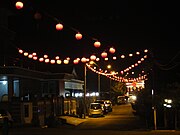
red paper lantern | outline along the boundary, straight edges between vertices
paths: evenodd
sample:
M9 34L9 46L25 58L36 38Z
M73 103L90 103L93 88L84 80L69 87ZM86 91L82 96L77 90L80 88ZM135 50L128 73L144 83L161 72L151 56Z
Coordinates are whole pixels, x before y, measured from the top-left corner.
M74 64L78 64L79 62L78 58L77 60L76 58L73 62Z
M56 25L56 30L62 30L63 29L63 25L59 23L57 24Z
M44 61L44 58L39 58L39 61L42 62Z
M107 57L107 53L106 52L102 52L101 55L103 58Z
M84 56L81 60L81 62L85 63L86 61L87 63L87 60Z
M37 60L39 58L37 56L33 56L33 60Z
M77 40L83 39L82 38L82 34L78 32L75 36Z
M101 43L99 41L95 41L97 42L94 42L94 46L97 48L101 46Z
M70 61L66 59L62 62L64 62L64 64L68 64L69 62Z
M61 64L62 62L62 61L58 59L57 62L57 64Z
M115 50L112 46L109 50L110 53L115 53Z
M92 55L91 54L90 59L94 61L95 59L96 61L96 56L94 55Z
M51 64L55 64L55 60L53 59L51 60L50 61Z
M17 9L22 9L23 7L23 3L19 1L18 2L17 1L15 5Z
M22 54L23 52L24 51L20 49L19 52L20 53Z

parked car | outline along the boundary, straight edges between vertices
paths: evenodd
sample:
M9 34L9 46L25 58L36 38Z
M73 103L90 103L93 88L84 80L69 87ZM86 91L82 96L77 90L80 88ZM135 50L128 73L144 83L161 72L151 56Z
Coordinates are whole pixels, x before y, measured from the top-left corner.
M106 112L112 112L112 102L109 100L104 100L105 108Z
M126 104L127 102L127 100L125 96L118 96L117 99L117 104L120 104L118 105L122 104Z
M99 116L103 116L103 114L104 114L100 103L91 103L89 109L89 115L90 117Z
M107 109L106 111L104 100L98 99L99 100L95 100L94 103L100 103L101 104L101 108L104 114L107 113Z
M5 118L6 120L6 117L8 121L8 125L11 127L13 123L13 120L11 115L8 111L4 109L0 109L0 126L3 126Z

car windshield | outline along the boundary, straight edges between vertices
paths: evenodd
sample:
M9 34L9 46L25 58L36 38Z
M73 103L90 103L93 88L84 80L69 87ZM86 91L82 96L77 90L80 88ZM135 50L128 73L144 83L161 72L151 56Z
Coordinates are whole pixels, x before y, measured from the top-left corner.
M91 104L91 107L89 108L94 109L101 109L101 105L99 104Z

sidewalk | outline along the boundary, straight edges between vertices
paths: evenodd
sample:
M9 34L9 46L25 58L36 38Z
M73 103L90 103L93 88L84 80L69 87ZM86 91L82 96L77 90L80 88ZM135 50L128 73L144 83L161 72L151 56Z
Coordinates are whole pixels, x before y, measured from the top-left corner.
M84 118L80 118L71 116L59 116L58 119L62 119L65 120L66 123L69 124L77 126L78 125L88 120L88 119L87 115L85 119Z

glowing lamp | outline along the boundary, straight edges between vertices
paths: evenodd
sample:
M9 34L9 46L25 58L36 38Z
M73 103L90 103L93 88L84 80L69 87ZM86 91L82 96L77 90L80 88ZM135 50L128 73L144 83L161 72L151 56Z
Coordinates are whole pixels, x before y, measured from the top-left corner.
M81 62L85 63L86 62L87 62L86 58L84 56L81 60Z
M15 5L17 9L22 9L23 7L23 3L19 1L18 2L17 1Z
M44 58L48 58L48 55L44 55Z
M134 54L129 54L129 57L132 57L133 55Z
M110 53L115 53L115 50L112 46L109 50Z
M33 56L34 55L30 54L29 53L28 58L32 58Z
M61 64L63 62L61 60L57 60L57 64Z
M44 58L39 58L39 61L42 62L44 61Z
M101 57L105 58L106 56L107 58L107 53L106 52L102 52L101 55Z
M65 59L64 62L64 64L68 64L69 62L69 60Z
M55 64L55 60L51 60L50 62L51 64Z
M58 30L58 31L63 29L63 25L59 23L57 24L56 25L56 30Z
M28 52L24 52L24 56L28 56Z
M92 55L91 54L90 59L94 61L95 59L96 61L96 56L94 55Z
M20 53L22 54L23 52L24 51L20 49L19 52Z
M58 60L59 58L59 56L56 56L55 59Z
M78 58L77 60L76 58L73 62L74 64L78 64L79 62Z
M96 61L100 61L100 58L96 58Z
M34 53L31 54L34 56L38 55L34 52Z
M113 59L114 60L118 59L114 56Z
M99 46L100 48L101 44L99 41L95 41L97 42L94 42L94 47L98 48Z
M125 55L121 55L121 58L125 58Z
M33 60L37 60L38 59L37 56L33 56Z
M143 51L146 53L149 51L146 49Z
M78 32L75 36L77 40L83 39L82 38L82 34Z
M105 61L109 61L108 60L107 56L106 58L104 58Z
M49 63L49 59L45 59L45 63Z

